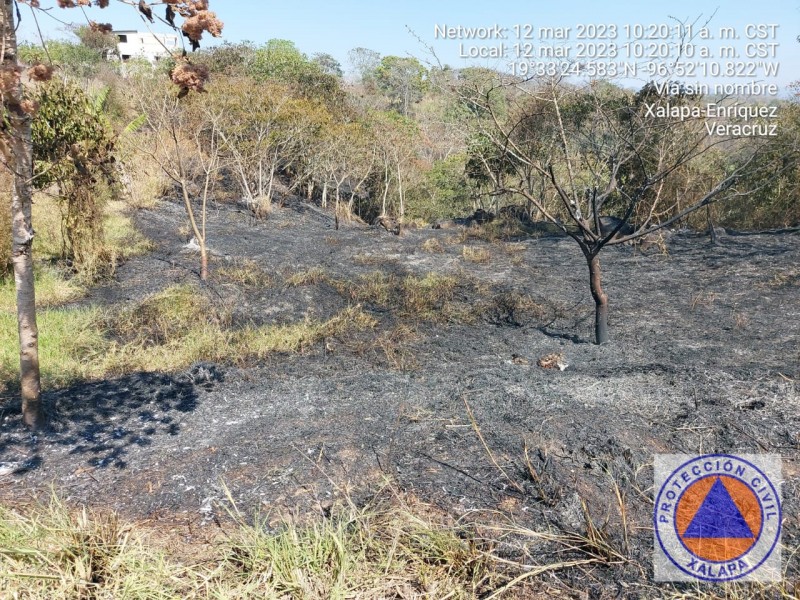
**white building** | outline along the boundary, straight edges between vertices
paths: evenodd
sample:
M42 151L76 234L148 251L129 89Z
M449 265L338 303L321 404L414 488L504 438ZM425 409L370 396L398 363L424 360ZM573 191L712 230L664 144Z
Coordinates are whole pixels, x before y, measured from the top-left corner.
M132 30L116 30L112 32L118 40L117 47L120 59L124 62L131 59L142 58L154 63L178 49L178 36L174 34L166 34L143 32Z

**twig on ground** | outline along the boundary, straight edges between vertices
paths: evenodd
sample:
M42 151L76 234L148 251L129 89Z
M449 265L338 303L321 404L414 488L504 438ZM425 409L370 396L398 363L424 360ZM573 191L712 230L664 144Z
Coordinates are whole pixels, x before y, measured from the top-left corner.
M461 396L473 427L487 454L494 465L511 485L522 494L526 494L524 490L517 482L510 478L503 468L499 465L487 444L483 436L475 418L471 408L465 397Z

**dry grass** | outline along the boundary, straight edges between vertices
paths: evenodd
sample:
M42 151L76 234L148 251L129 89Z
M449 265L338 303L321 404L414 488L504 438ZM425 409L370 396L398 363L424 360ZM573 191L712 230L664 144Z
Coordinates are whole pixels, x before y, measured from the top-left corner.
M122 521L115 514L70 509L54 497L49 504L21 512L0 508L0 594L4 598L22 598L56 600L147 599L208 599L227 600L251 598L311 600L355 598L378 600L384 598L470 599L513 582L514 569L493 556L490 545L479 538L473 528L455 526L431 508L414 501L411 505L395 494L377 498L362 509L350 503L333 508L330 518L301 521L288 516L271 528L263 518L247 519L234 508L228 509L235 522L220 541L203 549L206 561L196 563L197 550L182 544L168 552L144 528Z
M57 267L49 265L43 265L36 268L34 273L36 301L37 308L45 308L58 306L79 299L85 292L84 287L74 278L69 278ZM0 279L0 313L14 313L16 309L16 290L13 278L9 276L4 279Z
M240 521L240 528L226 546L225 569L239 578L253 597L273 597L313 599L342 598L380 599L385 598L473 598L508 579L491 567L497 567L487 549L469 530L454 527L403 504L377 502L360 509L347 505L334 510L331 519L304 523L288 517L272 534L261 520L251 527Z
M361 254L353 256L353 263L362 266L382 266L396 261L394 259L379 255L371 254Z
M371 329L377 326L377 321L362 311L360 306L352 306L325 322L309 319L289 325L277 325L246 329L238 333L234 348L234 356L246 357L251 356L262 358L272 353L302 353L314 345L328 338L345 337L356 331Z
M697 294L693 294L691 299L690 308L693 312L698 307L711 308L719 298L718 294L715 292L698 292Z
M409 347L411 343L419 339L419 335L414 329L407 325L402 324L390 329L379 333L375 338L373 343L375 347L379 348L387 361L392 368L403 371L413 370L418 367L418 362Z
M217 280L221 282L233 283L248 288L265 288L273 285L273 277L262 268L256 261L248 259L234 261L232 265L216 268L213 272L213 277Z
M732 312L731 317L733 322L736 329L745 329L748 327L750 320L747 314L739 312Z
M171 182L154 161L143 149L156 147L156 143L150 134L141 131L133 135L121 136L117 148L118 153L123 172L123 186L125 190L128 203L135 208L152 208L158 200L170 193L172 186Z
M23 510L0 507L0 598L39 600L213 600L242 600L246 599L301 600L414 598L430 600L498 600L506 598L584 597L580 582L597 582L597 569L619 568L631 575L639 573L639 581L622 583L636 597L693 600L796 599L794 584L790 580L777 584L731 583L715 586L682 584L679 588L648 581L648 567L634 562L610 534L608 523L598 523L583 502L583 533L534 530L520 525L511 518L496 512L488 523L457 524L437 508L386 487L360 508L348 499L331 507L329 517L242 515L229 494L224 508L231 518L216 535L211 532L206 541L168 543L181 533L126 521L111 512L71 508L54 495L47 504L36 505ZM548 562L533 562L530 555L537 547L554 549ZM509 557L511 543L529 554L524 565Z
M33 198L32 219L36 232L33 247L33 255L35 260L53 262L61 259L65 250L65 243L62 228L62 221L61 210L56 200L50 196L42 193L35 193Z
M445 251L443 246L439 240L433 237L428 239L421 245L421 249L426 252L431 253L442 253Z
M505 242L500 246L503 252L507 255L512 257L517 256L524 253L527 247L526 244L519 242Z
M461 229L454 239L458 244L464 244L470 241L481 241L490 242L507 241L517 238L529 236L532 232L531 228L526 228L522 223L515 219L510 220L502 219L495 219L494 221L478 226L468 227Z
M108 201L104 207L102 243L89 254L85 256L84 263L78 266L77 278L84 283L91 283L98 278L111 275L120 262L145 253L152 249L152 243L136 230L127 213L128 208L125 203L117 201ZM43 193L37 193L34 197L32 218L37 234L34 239L33 256L38 262L51 263L62 261L67 247L62 228L61 208L55 198Z
M57 600L136 598L172 598L181 592L181 569L167 563L163 552L147 544L133 524L123 523L113 514L70 510L54 496L49 504L23 513L0 507L0 595L4 598L21 598Z
M506 324L518 326L526 322L544 319L548 313L548 309L537 301L530 295L511 290L494 294L491 298L480 302L481 312L492 322L496 324Z
M773 288L796 287L800 286L800 267L789 267L774 274L772 278L767 282L766 287Z
M510 261L513 266L521 266L525 264L525 254L526 246L524 243L514 242L501 243L501 251L509 257Z
M127 213L128 209L124 203L119 201L112 201L107 204L104 225L104 244L107 251L111 253L115 261L126 260L132 257L141 255L153 249L153 244L136 229Z
M457 292L460 287L467 287L471 285L466 279L462 280L454 276L428 273L421 277L410 275L404 277L376 271L350 281L338 280L331 282L340 294L354 302L371 304L395 311L400 317L432 322L470 322L476 318L471 305L458 299Z
M655 247L658 251L658 254L664 257L669 257L670 255L667 243L667 238L663 231L658 231L645 236L634 242L635 246L633 247L638 247L641 251L645 251Z
M468 262L476 264L485 264L489 262L491 258L491 253L486 249L481 247L467 246L466 245L462 247L462 258Z
M187 542L181 531L123 521L112 512L70 508L54 495L48 504L13 510L0 505L0 597L51 600L181 599L226 600L257 598L295 600L416 598L433 600L568 597L584 597L588 581L613 594L617 587L606 579L609 573L619 573L621 586L637 597L691 600L796 599L796 584L787 578L778 584L731 583L715 586L682 584L679 588L649 581L649 566L633 560L628 536L639 528L629 521L625 487L609 473L612 500L620 516L619 523L593 516L585 500L579 503L583 521L580 531L536 529L519 524L509 512L494 511L457 522L437 508L387 486L359 507L346 495L323 516L289 514L244 516L223 483L228 502L221 507L230 517L219 532L190 538L206 541ZM489 456L511 484L516 474L503 470L484 439L467 404L472 423ZM525 460L532 480L548 490L552 487L533 466L526 447ZM412 423L421 418L417 410L406 416ZM506 502L511 513L519 508L517 501Z
M285 285L292 287L299 287L303 286L314 285L327 280L328 277L325 271L320 267L314 267L309 269L299 271L285 277Z
M175 286L145 300L107 321L107 328L121 341L110 348L104 369L112 372L149 371L170 371L184 368L198 361L206 360L230 363L243 363L253 358L262 358L272 353L301 353L325 339L331 337L347 336L352 332L375 327L377 323L357 306L350 307L326 321L319 321L308 317L298 322L279 325L250 326L237 329L232 328L229 316L224 307L213 306L208 297L187 286Z

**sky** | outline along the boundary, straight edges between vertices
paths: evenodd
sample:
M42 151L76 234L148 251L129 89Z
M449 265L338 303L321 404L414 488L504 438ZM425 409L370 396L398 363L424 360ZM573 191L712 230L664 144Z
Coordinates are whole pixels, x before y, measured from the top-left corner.
M710 17L709 28L716 35L721 27L733 27L741 39L724 43L735 46L738 56L732 68L741 70L740 76L725 81L771 81L783 86L800 78L800 0L672 0L668 2L577 0L567 2L508 0L471 1L435 0L380 3L352 0L338 1L306 0L299 2L260 0L210 0L211 7L225 24L223 39L232 43L246 40L261 43L273 38L292 40L304 54L330 53L348 70L348 51L361 46L385 55L414 56L427 63L438 61L454 67L477 65L508 69L513 64L541 62L541 58L529 59L543 45L569 47L573 55L582 43L584 52L609 52L608 44L614 44L618 53L615 63L621 68L623 62L648 62L635 54L661 52L659 31L649 25L674 25L679 21L703 25ZM106 9L86 10L92 20L112 23L116 29L146 29L136 10L118 1ZM437 27L498 27L510 39L436 39ZM61 24L45 14L38 19L46 38L68 38ZM505 41L506 58L462 59L461 53L488 51ZM22 5L21 39L36 40L36 30L28 8ZM569 40L541 40L539 27L570 28ZM51 9L50 14L77 23L84 19L78 10ZM767 37L748 39L744 35L747 25L778 25L777 29L750 30L755 35L767 33ZM777 44L773 46L751 47L752 52L761 51L768 56L745 57L745 44ZM778 75L764 73L760 60L780 64ZM718 40L696 40L695 47L706 46L717 52ZM617 26L615 38L609 26L605 32L587 27L594 25ZM637 26L650 37L631 38ZM651 78L640 71L636 74L643 82ZM638 42L644 46L627 46L620 55L621 46ZM516 40L514 27L519 26L520 38ZM581 27L585 38L575 38ZM166 26L155 27L154 31L167 31ZM686 79L700 77L695 70ZM746 70L756 68L755 78ZM56 3L42 0L43 7ZM426 47L434 48L434 58Z

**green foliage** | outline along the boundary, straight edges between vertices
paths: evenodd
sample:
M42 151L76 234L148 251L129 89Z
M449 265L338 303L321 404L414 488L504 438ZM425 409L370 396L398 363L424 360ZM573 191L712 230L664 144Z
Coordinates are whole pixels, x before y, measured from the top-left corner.
M32 133L34 156L34 186L43 189L55 184L60 191L63 223L67 243L66 258L72 258L78 267L87 267L94 262L102 246L102 221L104 200L110 196L116 181L113 166L113 134L107 121L98 110L104 104L104 98L93 100L75 85L54 79L38 88L35 97L40 106L32 125Z
M73 33L78 37L82 45L97 52L103 58L110 54L116 54L117 46L117 37L111 32L104 32L98 29L93 29L86 25L73 28Z
M791 100L783 102L779 105L776 131L777 135L767 139L762 151L753 167L741 184L745 189L754 187L758 191L752 196L735 201L719 217L720 224L745 229L756 229L800 226L800 157L798 153L800 146L800 95Z
M492 178L513 173L515 162L512 157L498 149L488 136L483 133L474 133L468 141L465 169L466 175L469 180L480 186L491 186Z
M252 79L243 78L219 78L204 99L204 106L216 116L215 126L221 142L220 149L230 175L239 185L243 196L251 203L258 203L268 194L270 175L280 167L285 171L297 171L313 158L314 147L325 129L329 127L333 116L322 101L299 96L290 85L271 80L260 83L260 94L253 95L251 91Z
M250 74L259 80L273 79L287 83L297 82L308 68L312 68L306 56L290 40L271 39L263 46L257 49L252 63L250 67Z
M408 114L410 106L420 100L427 89L427 70L417 59L393 56L388 56L383 58L375 70L375 79L378 86L390 99L394 108L401 111L404 115Z
M310 60L290 40L272 39L263 46L256 49L253 57L247 68L247 74L253 77L257 82L274 81L292 86L302 95L308 98L322 99L331 105L341 103L342 93L338 77L325 72L320 63Z
M374 80L374 74L376 69L380 63L381 58L379 53L373 50L361 47L358 47L351 50L348 54L349 61L360 78L362 83L366 85L370 82Z
M129 135L134 133L140 130L147 122L147 114L142 113L129 122L122 130L122 135Z
M251 64L256 57L257 47L253 42L245 41L240 43L227 42L210 48L201 50L198 57L198 61L207 66L213 74L219 74L231 76L243 76L248 73L253 74Z
M111 162L112 134L107 125L99 115L99 110L107 94L102 94L96 99L91 98L77 86L54 79L37 90L36 99L40 106L32 125L35 166L34 186L41 189L55 183L61 183L94 166L105 166Z
M110 96L111 89L109 86L105 86L98 91L95 95L90 98L90 103L94 114L99 115L106 109Z
M47 41L47 51L40 44L20 43L18 50L20 61L26 64L32 64L38 62L53 64L72 77L85 78L91 77L97 73L105 62L104 52L86 45L63 40Z
M319 66L320 69L323 73L337 77L342 77L343 73L341 65L334 57L327 53L315 53L312 58L312 62Z
M462 92L454 106L452 116L461 120L466 116L482 118L487 118L489 114L488 107L500 118L505 118L508 114L509 95L503 86L500 76L497 72L490 69L479 67L469 67L458 71L457 78ZM440 81L444 74L436 73L437 77Z
M470 213L472 209L472 203L475 192L474 188L467 179L465 165L467 158L465 154L457 154L434 162L430 169L424 171L421 183L409 192L408 207L408 215L412 218L419 218L429 222L439 219L460 216Z

